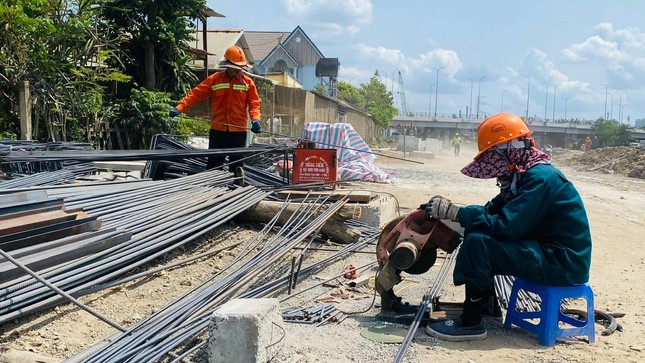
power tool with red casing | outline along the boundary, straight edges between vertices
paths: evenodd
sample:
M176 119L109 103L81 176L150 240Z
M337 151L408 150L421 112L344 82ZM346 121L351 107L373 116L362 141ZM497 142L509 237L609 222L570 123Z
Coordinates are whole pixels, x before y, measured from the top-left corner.
M451 228L439 219L426 218L425 205L421 206L407 215L391 220L383 230L379 237L376 250L380 271L376 279L376 289L381 296L381 312L388 312L396 308L396 304L400 304L401 299L396 296L391 288L401 280L400 275L401 270L411 274L421 274L426 272L434 265L437 255L437 247L451 254L462 241L462 235Z

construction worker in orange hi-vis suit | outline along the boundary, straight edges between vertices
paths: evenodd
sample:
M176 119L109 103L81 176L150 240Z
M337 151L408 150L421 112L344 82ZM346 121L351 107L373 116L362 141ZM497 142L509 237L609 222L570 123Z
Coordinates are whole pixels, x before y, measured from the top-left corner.
M224 56L225 60L219 65L226 70L214 73L190 91L179 103L176 107L170 110L169 115L174 117L211 97L212 122L209 137L209 149L220 149L245 147L247 135L249 115L251 120L251 132L256 133L261 133L260 117L260 100L254 80L241 71L248 66L246 57L243 51L239 46L233 45L226 49ZM233 171L238 174L243 166L240 155L229 155L229 171ZM209 156L207 167L209 169L223 166L226 156Z

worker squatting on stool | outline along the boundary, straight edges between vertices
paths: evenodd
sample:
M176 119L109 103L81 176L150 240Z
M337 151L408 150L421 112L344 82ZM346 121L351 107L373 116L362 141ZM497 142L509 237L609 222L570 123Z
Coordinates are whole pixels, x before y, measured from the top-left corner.
M531 136L532 132L519 116L503 112L485 120L478 127L478 153L472 162L460 171L467 176L482 179L496 178L500 193L484 205L458 206L442 196L432 197L424 207L427 219L451 220L458 223L464 228L463 239L456 261L453 277L455 286L465 285L465 297L462 315L456 318L432 323L426 327L427 334L443 340L458 341L486 339L487 332L482 321L482 306L494 296L494 275L510 275L547 285L566 285L581 284L588 281L591 258L591 235L584 205L576 189L563 173L552 165L550 156L536 148ZM377 291L381 294L382 302L396 301L391 288L400 281L397 271L390 268L377 282Z

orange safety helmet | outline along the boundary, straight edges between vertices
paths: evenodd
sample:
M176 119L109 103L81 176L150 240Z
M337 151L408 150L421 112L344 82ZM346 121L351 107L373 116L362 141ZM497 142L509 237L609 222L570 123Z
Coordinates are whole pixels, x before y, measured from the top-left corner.
M530 136L533 132L530 130L522 119L516 115L509 113L501 113L492 116L483 121L478 127L478 147L479 153L474 157L476 158L494 146L522 137Z
M238 66L243 67L247 66L247 61L244 52L240 47L236 45L232 45L226 49L224 54L224 58L231 63Z

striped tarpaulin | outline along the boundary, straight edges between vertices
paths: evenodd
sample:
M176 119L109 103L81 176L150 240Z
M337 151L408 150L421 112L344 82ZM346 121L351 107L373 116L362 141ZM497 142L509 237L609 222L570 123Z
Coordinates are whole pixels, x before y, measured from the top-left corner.
M371 150L358 133L353 128L351 124L345 123L340 123L332 124L317 122L310 122L306 124L301 137L305 140L315 142L315 148L336 148L338 152L338 167L339 179L347 181L352 180L359 180L372 182L389 183L396 181L396 176L386 172L373 164L375 157L371 152Z

